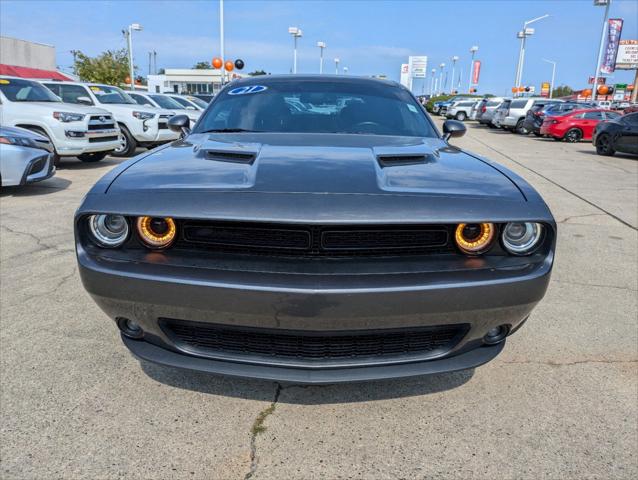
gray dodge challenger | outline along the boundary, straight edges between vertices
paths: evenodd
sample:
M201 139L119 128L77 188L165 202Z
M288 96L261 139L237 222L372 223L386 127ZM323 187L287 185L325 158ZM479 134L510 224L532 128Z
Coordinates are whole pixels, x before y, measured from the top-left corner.
M253 77L232 82L217 95L191 130L187 116L172 116L169 127L182 133L182 138L123 163L100 179L86 196L74 219L77 256L83 285L103 311L114 320L127 347L140 359L175 367L227 375L299 383L330 383L414 376L476 367L494 358L543 297L550 278L556 242L556 224L544 200L525 180L498 164L452 145L447 141L466 132L463 123L447 120L442 135L412 93L396 83L368 78L288 75Z

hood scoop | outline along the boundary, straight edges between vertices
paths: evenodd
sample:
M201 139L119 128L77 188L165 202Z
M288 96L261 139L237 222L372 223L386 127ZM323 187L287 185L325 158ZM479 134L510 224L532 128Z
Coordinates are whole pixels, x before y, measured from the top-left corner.
M207 160L252 165L257 157L261 149L261 144L257 143L229 142L217 141L209 137L208 141L204 142L200 148L198 154Z
M377 155L377 159L381 168L400 166L406 166L424 164L435 161L434 156L425 154L419 155L403 154L405 155Z

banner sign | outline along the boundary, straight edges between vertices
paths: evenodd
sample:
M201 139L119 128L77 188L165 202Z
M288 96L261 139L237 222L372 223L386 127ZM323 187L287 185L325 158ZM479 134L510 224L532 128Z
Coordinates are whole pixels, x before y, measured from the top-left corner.
M427 75L427 56L409 56L409 76L413 78L425 78Z
M619 44L618 53L616 59L616 69L638 69L638 40L620 40Z
M472 72L472 82L475 86L479 83L479 79L481 66L481 61L476 59L473 63Z
M541 97L549 97L550 89L551 87L550 82L543 82L541 86Z
M409 66L407 63L401 65L400 81L401 85L403 85L408 88L410 87L409 76Z
M606 78L604 77L598 77L598 85L602 85L606 84ZM594 81L594 77L592 76L590 76L588 80L588 84L593 85Z
M604 74L612 74L615 70L616 58L618 53L618 49L622 30L623 23L623 19L608 19L608 33L603 55L603 61L600 68L600 72Z

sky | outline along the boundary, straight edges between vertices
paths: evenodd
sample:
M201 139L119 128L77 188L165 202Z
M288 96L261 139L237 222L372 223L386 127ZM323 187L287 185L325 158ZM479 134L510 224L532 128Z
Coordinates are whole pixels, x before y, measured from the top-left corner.
M296 26L304 31L298 47L298 72L318 74L319 58L318 40L326 42L324 72L335 73L334 58L338 57L351 75L385 75L398 82L401 64L411 55L428 55L428 70L442 63L450 65L452 56L459 56L455 78L462 72L462 88L466 89L469 78L470 46L480 46L475 58L482 61L479 93L508 94L513 85L519 46L516 36L524 21L546 14L551 16L534 24L536 32L527 42L523 84L540 87L540 82L551 80L551 67L543 58L557 62L556 85L565 84L577 89L585 88L588 77L594 73L605 8L593 6L593 0L514 0L466 1L336 0L310 1L224 0L226 58L245 60L247 72L262 69L270 73L289 73L292 67L293 43L287 27ZM142 23L143 31L134 33L134 55L139 74L148 74L148 51L156 50L158 68L189 68L199 61L209 61L219 54L219 0L130 1L126 0L0 0L0 35L55 45L58 65L68 71L72 63L71 49L91 55L127 46L120 30L131 23ZM638 39L638 0L613 0L609 17L625 19L622 39ZM607 83L633 83L634 72L617 70ZM415 93L428 93L430 83L417 80L413 88Z

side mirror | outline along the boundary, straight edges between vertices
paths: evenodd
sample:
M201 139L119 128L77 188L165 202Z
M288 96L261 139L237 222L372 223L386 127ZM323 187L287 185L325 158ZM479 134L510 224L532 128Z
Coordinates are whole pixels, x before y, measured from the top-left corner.
M181 134L182 138L190 134L190 118L186 115L175 115L168 119L168 126L170 130Z
M84 96L81 96L76 98L77 103L85 105L93 105L93 104L92 100L88 97Z
M466 126L462 122L455 120L448 120L443 123L444 140L447 141L453 137L459 137L463 136L466 132Z

